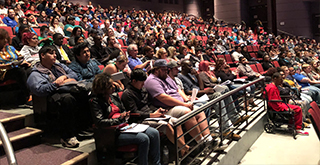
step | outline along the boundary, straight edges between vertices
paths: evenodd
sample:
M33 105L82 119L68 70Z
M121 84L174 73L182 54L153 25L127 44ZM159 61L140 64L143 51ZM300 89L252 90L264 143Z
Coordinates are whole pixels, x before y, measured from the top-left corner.
M7 132L10 132L23 128L25 123L25 115L12 113L2 112L0 112L0 121L4 126Z
M33 127L35 126L33 112L32 106L22 105L20 106L15 108L7 109L0 109L0 112L15 114L25 115L23 116L25 116L24 125L25 126Z
M88 153L86 153L60 148L55 147L43 144L41 144L28 148L23 149L15 152L15 156L19 165L43 165L47 164L54 165L86 165L87 161ZM6 156L1 156L0 159L0 164L2 165L6 165L8 164Z
M8 133L8 136L10 140L15 151L20 149L32 146L37 145L41 143L41 138L42 130L37 129L28 127L25 127L25 128ZM4 155L5 154L4 150L2 146L2 141L0 141L0 155Z

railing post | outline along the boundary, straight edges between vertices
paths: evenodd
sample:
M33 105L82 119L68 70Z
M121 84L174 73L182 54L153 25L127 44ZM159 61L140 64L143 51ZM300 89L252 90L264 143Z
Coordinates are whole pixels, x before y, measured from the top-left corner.
M17 163L14 152L13 148L9 139L6 131L2 123L0 121L0 137L6 154L8 162L9 165L17 165Z
M176 163L174 164L179 165L180 165L179 158L178 143L177 130L177 126L173 126L174 132L174 140L175 152L176 150L175 155L175 161Z
M219 144L221 147L222 143L223 135L222 120L222 114L221 105L221 101L219 101L219 123L220 133L220 137L221 143Z

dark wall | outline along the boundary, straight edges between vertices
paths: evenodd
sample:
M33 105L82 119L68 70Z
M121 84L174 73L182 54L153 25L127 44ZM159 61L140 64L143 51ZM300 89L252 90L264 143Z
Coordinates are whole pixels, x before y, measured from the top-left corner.
M214 2L214 6L215 18L225 20L223 21L234 23L240 23L242 19L241 16L241 11L240 0L215 0Z
M276 1L277 9L277 25L278 29L295 35L307 37L313 37L311 24L312 20L311 6L313 2L309 1L301 0L278 0Z

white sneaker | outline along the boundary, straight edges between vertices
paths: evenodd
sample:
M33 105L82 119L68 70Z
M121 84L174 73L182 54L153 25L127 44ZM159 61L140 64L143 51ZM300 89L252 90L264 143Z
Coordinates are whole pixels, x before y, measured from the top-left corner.
M297 135L300 135L309 136L309 133L305 131L299 130L297 130Z
M73 148L79 147L79 142L76 137L72 137L72 138L65 139L61 139L60 141L64 147Z

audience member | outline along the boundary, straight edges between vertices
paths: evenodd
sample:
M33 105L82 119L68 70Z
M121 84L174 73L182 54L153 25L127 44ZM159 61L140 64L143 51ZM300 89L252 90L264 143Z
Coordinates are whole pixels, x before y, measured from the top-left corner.
M296 129L298 134L301 135L309 135L309 133L301 130L302 126L302 111L300 107L295 105L288 104L286 105L285 103L281 102L268 102L268 105L275 111L293 111L294 113L295 129ZM267 96L268 96L268 100L281 100L280 94L279 90L277 86L281 85L283 81L282 78L282 77L277 71L272 77L272 83L271 83L266 86Z
M75 55L76 59L77 60L72 61L72 62L68 67L74 71L77 75L78 77L75 79L78 81L84 80L87 82L92 82L95 76L96 75L102 72L98 66L101 65L99 62L94 59L90 59L90 51L87 45L88 44L83 43L78 45L73 48L73 54Z
M92 97L89 102L93 120L96 126L99 127L118 125L125 122L125 119L130 116L130 111L126 111L119 97L114 92L113 80L112 80L110 75L106 73L101 74L97 75L93 82L92 90L94 95ZM139 133L120 133L117 139L117 145L120 146L132 144L138 144L138 158L139 164L144 165L148 165L148 156L149 154L154 165L160 165L160 141L159 132L155 129L149 126L146 131Z
M61 63L69 65L67 64L69 64L76 59L75 58L72 51L71 51L67 45L63 44L63 42L64 38L62 34L58 33L56 33L53 35L54 47L55 51L57 60Z

